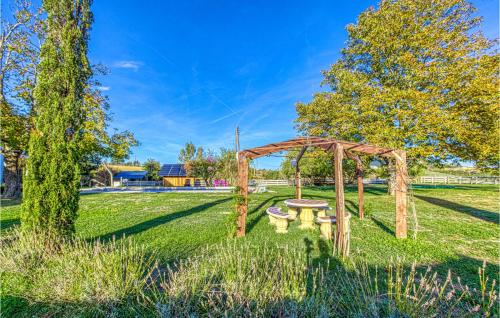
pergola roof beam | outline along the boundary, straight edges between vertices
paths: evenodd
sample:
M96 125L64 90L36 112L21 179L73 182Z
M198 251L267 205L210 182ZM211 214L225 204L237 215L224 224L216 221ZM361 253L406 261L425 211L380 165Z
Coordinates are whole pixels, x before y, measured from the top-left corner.
M340 144L347 150L354 151L358 153L362 153L372 155L385 155L389 154L392 156L393 149L371 145L370 144L350 142L346 141L327 138L315 137L299 137L294 139L289 140L278 143L274 143L259 147L247 149L242 151L244 153L249 153L248 157L252 159L274 152L288 150L292 148L301 146L318 147L328 151L332 149L334 144Z

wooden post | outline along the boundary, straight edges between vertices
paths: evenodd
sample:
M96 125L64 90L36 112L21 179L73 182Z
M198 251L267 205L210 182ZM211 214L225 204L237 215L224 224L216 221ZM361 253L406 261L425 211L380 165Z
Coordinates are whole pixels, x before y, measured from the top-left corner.
M295 173L295 184L296 188L295 191L295 195L296 199L301 199L301 181L300 168L298 162L296 162Z
M394 152L396 164L396 185L395 189L396 199L396 238L407 238L407 187L408 177L407 173L406 152L404 151L398 150Z
M301 159L307 148L307 146L304 146L301 150L296 159L296 168L295 175L296 195L296 199L301 199L301 182L300 167L299 163Z
M345 215L344 188L343 179L342 161L343 159L343 146L340 144L334 144L334 177L335 181L336 201L336 218L337 228L335 240L336 246L336 250L340 252L342 256L347 254L345 238L345 219L344 221Z
M363 166L361 160L357 156L356 165L357 186L358 192L358 209L359 217L362 221L364 218L364 194L363 173Z
M363 173L363 165L361 160L358 155L355 155L351 153L346 151L345 153L347 157L352 159L355 161L356 165L357 188L358 190L358 210L360 220L364 219L364 194Z
M248 207L248 163L246 157L240 153L237 154L238 166L238 178L239 194L243 196L244 201L239 203L237 209L238 213L237 228L237 237L241 237L245 236L246 226L246 218Z

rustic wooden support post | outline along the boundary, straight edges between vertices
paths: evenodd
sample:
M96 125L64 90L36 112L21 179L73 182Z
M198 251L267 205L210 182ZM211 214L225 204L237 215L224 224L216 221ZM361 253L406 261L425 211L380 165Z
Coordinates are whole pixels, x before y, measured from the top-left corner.
M337 230L335 234L335 247L337 251L341 253L343 256L347 254L347 243L345 240L345 235L346 231L345 226L345 208L344 195L343 172L342 166L343 154L343 145L335 143L334 146L334 177L335 181L336 201L336 218Z
M299 163L301 159L307 148L307 146L304 146L301 150L296 159L295 175L296 195L296 199L301 199L301 182L300 167Z
M396 238L407 238L407 195L408 177L407 173L406 152L401 150L396 150L398 151L394 151L394 155L396 163L396 185L395 189L396 201Z
M358 211L359 217L362 221L364 218L364 194L363 173L363 167L362 162L359 157L355 156L356 166L357 185L358 195Z
M358 191L358 211L359 217L362 221L364 218L364 194L363 173L363 165L361 160L358 155L355 155L351 153L346 151L345 153L347 157L348 157L354 160L356 164L357 189Z
M296 162L295 173L295 195L296 199L301 199L301 181L300 168L298 162Z
M245 236L246 226L246 218L248 207L248 162L246 157L241 153L237 153L238 167L238 179L239 195L243 197L243 202L238 201L237 212L238 212L237 229L237 237L241 237Z

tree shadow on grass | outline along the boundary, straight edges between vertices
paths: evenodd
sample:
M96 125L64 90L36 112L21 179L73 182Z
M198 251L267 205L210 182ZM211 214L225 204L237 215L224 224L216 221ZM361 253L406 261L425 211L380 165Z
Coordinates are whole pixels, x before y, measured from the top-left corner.
M314 194L302 194L302 199L314 199L331 200L335 200L335 193L333 192L331 196L320 195Z
M454 211L466 214L485 221L497 224L500 224L500 214L496 213L486 210L480 209L473 207L446 200L439 198L425 196L419 195L414 195L419 199L437 206L453 210Z
M384 223L376 218L372 216L371 215L371 220L380 228L384 231L392 236L396 235L395 234L394 230L389 227Z
M20 205L21 203L21 199L9 199L1 198L0 202L0 206L2 207L6 207Z
M359 218L359 211L358 204L350 200L345 200L345 204L347 211L356 216Z
M0 221L0 228L2 231L7 230L12 227L15 226L20 225L20 218L16 218L12 219L9 219Z
M192 208L170 214L165 215L149 220L139 223L135 225L112 232L103 235L98 237L101 241L107 241L113 239L114 237L119 239L126 235L133 235L167 223L176 220L176 219L189 216L193 214L201 212L214 206L220 204L225 203L233 198L225 198L199 205Z
M274 196L270 197L263 201L257 206L250 211L248 212L247 217L252 215L256 213L260 213L255 217L252 220L246 224L246 233L250 233L252 230L258 223L266 214L260 209L264 208L270 201L274 201L268 206L273 206L280 201L291 197L284 195L280 195L282 196Z
M455 184L412 184L412 188L416 190L439 189L443 189L466 190L479 190L482 192L486 191L489 192L498 192L498 185L488 184L465 185Z
M151 316L150 311L148 311L144 305L141 305L137 302L132 302L126 298L119 301L74 301L63 299L40 301L35 301L28 297L25 298L20 295L11 295L7 292L2 295L2 309L0 317L14 317L19 318L42 317L126 317Z
M387 189L386 187L382 188L378 187L373 187L365 186L364 188L364 192L367 193L375 195L387 195Z
M441 263L430 265L431 270L438 273L442 277L446 277L449 270L454 278L460 277L468 285L472 287L479 287L479 282L478 269L483 266L483 261L478 259L472 258L465 255L457 254L456 257L449 259L446 261ZM498 264L490 263L486 263L485 270L486 276L490 277L490 284L492 279L498 279L498 274L500 271L500 267ZM418 268L425 269L430 266L428 265L423 265Z

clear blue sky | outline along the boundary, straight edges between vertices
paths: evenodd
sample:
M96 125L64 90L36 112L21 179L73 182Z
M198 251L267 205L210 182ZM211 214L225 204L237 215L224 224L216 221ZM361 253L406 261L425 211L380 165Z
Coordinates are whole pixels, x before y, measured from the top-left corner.
M167 1L95 0L93 6L95 21L91 35L90 58L93 63L103 63L109 67L110 74L101 78L102 88L109 97L113 116L112 127L131 130L141 143L130 158L142 161L152 157L163 163L176 162L179 149L188 141L216 150L221 147L233 147L235 125L241 126L241 148L261 145L294 137L295 102L309 102L313 93L320 90L321 72L334 62L346 39L345 25L356 21L358 14L378 1ZM481 1L472 1L485 18L484 29L488 37L498 37L498 0ZM280 158L264 158L257 161L258 168L275 168L279 166Z

